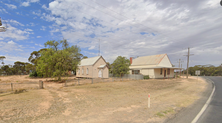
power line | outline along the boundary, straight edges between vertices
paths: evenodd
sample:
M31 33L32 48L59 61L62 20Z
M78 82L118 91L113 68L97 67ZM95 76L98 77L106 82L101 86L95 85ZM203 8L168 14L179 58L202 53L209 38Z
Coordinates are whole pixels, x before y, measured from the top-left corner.
M183 55L186 56L187 56L187 74L186 78L188 78L188 74L189 64L189 57L195 54L190 54L190 47L188 47L188 55Z

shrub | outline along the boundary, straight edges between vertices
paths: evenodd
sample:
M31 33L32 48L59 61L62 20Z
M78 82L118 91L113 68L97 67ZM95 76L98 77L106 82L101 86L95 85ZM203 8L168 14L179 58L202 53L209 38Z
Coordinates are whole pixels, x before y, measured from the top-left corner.
M149 75L145 75L147 76L144 76L144 79L149 79Z
M30 73L29 76L30 77L37 77L38 75L36 71L34 71Z

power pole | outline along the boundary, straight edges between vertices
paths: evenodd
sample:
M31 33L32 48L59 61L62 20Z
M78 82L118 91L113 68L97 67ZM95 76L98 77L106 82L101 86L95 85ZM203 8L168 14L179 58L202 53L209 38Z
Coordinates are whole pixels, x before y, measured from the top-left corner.
M188 74L189 64L189 58L191 55L195 55L194 54L190 54L190 48L188 46L188 55L184 55L187 56L187 74L186 78L188 78Z
M99 49L98 56L100 56L100 38L99 41Z
M181 77L181 72L182 64L181 63L183 62L180 58L178 62L179 64L180 71L180 75Z

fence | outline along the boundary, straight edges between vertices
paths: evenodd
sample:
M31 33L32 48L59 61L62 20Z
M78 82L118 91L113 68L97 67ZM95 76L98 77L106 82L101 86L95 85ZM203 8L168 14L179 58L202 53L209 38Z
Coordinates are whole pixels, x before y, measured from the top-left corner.
M1 83L0 86L0 93L4 93L18 90L23 89L42 89L43 87L43 82L41 81L37 82L33 82L19 83Z
M41 89L46 88L50 89L57 88L63 86L72 86L79 85L90 84L106 82L124 81L133 80L143 80L143 75L133 75L127 74L120 77L112 77L112 76L108 78L78 78L66 80L64 83L50 83L44 82L44 84L43 85L43 81L35 82L17 83L0 83L0 93L2 93L14 91L21 89Z
M68 80L62 85L65 86L73 86L78 85L91 84L105 82L110 82L121 81L136 80L143 80L143 75L135 75L126 74L126 75L121 76L123 77L112 77L112 74L111 77L107 78L77 78L73 80Z
M136 80L140 80L144 79L144 76L140 74L125 74L121 77L118 78L131 79ZM112 77L116 77L116 76L110 73L109 76Z

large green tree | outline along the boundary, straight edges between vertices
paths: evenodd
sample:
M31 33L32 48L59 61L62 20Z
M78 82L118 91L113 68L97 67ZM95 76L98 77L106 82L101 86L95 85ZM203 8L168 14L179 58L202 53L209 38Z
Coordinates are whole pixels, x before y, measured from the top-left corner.
M130 62L130 60L125 57L120 56L119 55L113 63L112 66L112 68L111 68L114 75L117 76L123 76L124 74L128 74L129 70Z
M63 41L47 41L45 44L46 47L49 46L47 50L40 53L41 57L38 59L37 64L36 70L38 74L38 76L43 77L54 77L60 80L62 76L68 75L68 71L74 71L77 69L77 65L78 65L83 56L80 52L80 48L79 47L75 45L70 47L67 41L65 40L61 40ZM62 45L62 48L59 48L60 45Z

